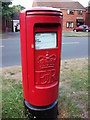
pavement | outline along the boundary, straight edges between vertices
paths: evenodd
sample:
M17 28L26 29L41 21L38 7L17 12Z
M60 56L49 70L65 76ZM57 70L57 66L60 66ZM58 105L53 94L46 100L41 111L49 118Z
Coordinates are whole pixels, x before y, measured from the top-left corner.
M0 51L2 51L2 54L0 54L0 58L2 58L2 67L11 66L17 65L21 65L21 59L20 44L20 34L19 32L17 33L6 33L2 35L2 40L3 38L2 43L0 39L0 48L1 49ZM63 60L71 59L80 58L88 57L88 37L62 37L62 43L61 58ZM0 66L1 68L1 64Z

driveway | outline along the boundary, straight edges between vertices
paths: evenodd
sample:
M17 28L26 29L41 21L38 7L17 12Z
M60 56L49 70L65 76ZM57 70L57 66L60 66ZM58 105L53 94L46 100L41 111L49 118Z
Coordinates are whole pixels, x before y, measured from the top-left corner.
M20 46L20 34L19 32L17 33L7 33L3 35L3 37L2 44L0 44L0 48L2 48L2 67L8 66L21 65ZM62 45L61 58L62 60L71 59L77 58L88 57L88 37L62 37Z

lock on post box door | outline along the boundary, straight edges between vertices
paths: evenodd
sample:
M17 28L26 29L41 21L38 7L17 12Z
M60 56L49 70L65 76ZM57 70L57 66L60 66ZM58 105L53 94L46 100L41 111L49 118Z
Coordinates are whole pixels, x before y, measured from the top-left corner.
M32 8L32 9L20 12L20 22L21 30L20 28L21 38L21 51L22 63L23 83L23 90L25 102L25 105L30 109L34 109L30 111L43 111L43 107L44 107L44 111L47 111L54 108L57 109L58 94L59 80L60 63L61 43L62 23L62 12L52 8Z

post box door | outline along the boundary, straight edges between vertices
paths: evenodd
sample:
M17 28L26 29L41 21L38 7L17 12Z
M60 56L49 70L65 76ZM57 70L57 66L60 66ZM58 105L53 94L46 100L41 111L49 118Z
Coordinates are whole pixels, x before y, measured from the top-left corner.
M54 28L53 30L49 28L45 29L47 28L43 28L38 30L37 28L35 31L35 85L36 87L44 89L46 87L50 88L52 86L56 85L58 81L57 82L58 78L58 74L57 70L58 62L58 46L57 29Z

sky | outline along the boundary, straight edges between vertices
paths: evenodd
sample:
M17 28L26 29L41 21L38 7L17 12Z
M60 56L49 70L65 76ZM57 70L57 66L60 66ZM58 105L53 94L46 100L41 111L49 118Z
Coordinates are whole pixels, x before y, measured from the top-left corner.
M33 0L12 0L13 5L18 5L19 4L25 7L26 8L30 8L32 6ZM79 2L85 7L89 6L88 5L88 1L90 0L75 0L73 1L78 1ZM50 1L51 0L49 0L49 1ZM68 1L69 0L67 0L67 1Z

